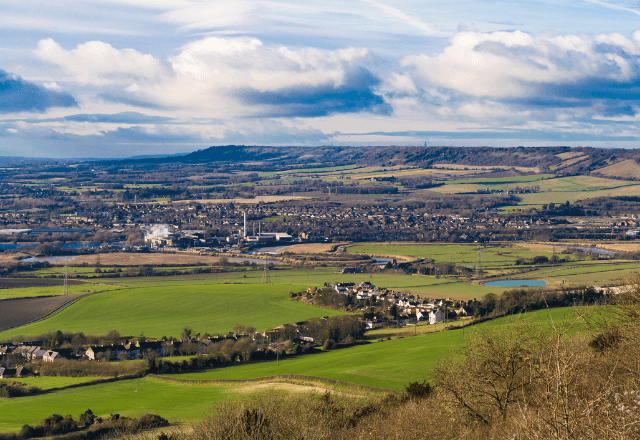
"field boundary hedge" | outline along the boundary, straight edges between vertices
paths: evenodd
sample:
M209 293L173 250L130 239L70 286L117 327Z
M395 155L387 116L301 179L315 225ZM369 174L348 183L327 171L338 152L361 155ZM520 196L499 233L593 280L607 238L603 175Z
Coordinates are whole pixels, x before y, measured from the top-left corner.
M279 375L248 379L204 379L200 380L175 378L167 376L152 374L146 376L162 380L188 384L202 385L209 384L225 385L226 384L238 384L260 382L267 382L271 381L284 383L299 384L300 381L308 381L341 386L367 391L381 393L400 395L404 393L386 389L368 386L342 381L326 378L312 376L298 375Z

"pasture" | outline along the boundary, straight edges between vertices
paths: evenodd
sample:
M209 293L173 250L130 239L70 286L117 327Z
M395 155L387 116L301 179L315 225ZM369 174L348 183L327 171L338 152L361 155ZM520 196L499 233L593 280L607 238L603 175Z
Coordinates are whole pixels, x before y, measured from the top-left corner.
M156 337L169 336L179 337L186 326L191 327L194 334L199 333L221 334L231 332L236 324L253 325L260 332L281 324L340 314L340 312L320 308L289 300L288 293L290 286L256 284L252 285L195 285L125 289L106 292L83 298L48 319L12 330L0 333L0 340L18 335L35 335L57 330L98 334L105 334L114 329L125 335ZM306 286L295 286L294 290L302 290Z
M390 340L280 360L235 366L194 373L170 375L174 378L194 380L220 380L222 383L178 383L150 377L58 391L49 394L11 399L0 399L0 431L18 430L25 424L34 424L54 413L78 415L90 407L96 415L107 416L112 413L133 416L146 412L156 413L174 422L189 422L204 418L216 403L224 399L236 399L261 390L272 393L279 385L268 385L273 381L231 384L226 380L243 380L290 374L320 377L403 392L408 382L428 379L434 366L444 357L458 349L469 334L483 328L497 328L521 320L548 327L548 311L542 310L523 315L501 318L464 329L452 330ZM572 322L575 318L571 307L549 311L555 322ZM327 385L304 381L286 386L288 392L321 389ZM342 388L337 391L344 392L349 388ZM40 379L29 379L35 382Z
M479 298L488 293L499 293L496 287L492 288L458 280L454 277L448 278L420 275L411 275L385 272L369 274L339 274L335 268L307 268L301 269L291 268L270 271L271 281L273 285L287 286L288 290L296 291L301 286L321 286L326 282L330 284L341 282L350 282L359 283L367 280L377 286L403 292L439 298L452 297L459 299L466 299ZM214 274L204 274L164 277L145 277L110 279L109 282L126 287L136 288L140 287L206 285L240 283L246 285L261 284L262 278L262 271L245 271Z
M5 381L22 383L29 387L31 386L35 386L43 390L51 390L49 389L64 387L81 384L100 379L100 377L59 377L37 376L35 377L28 377L16 379L5 379Z
M64 290L62 285L56 285L52 286L28 287L0 289L0 299L25 298L31 297L52 296L64 295ZM77 281L77 283L70 282L68 288L69 294L78 294L111 290L120 288L122 287L104 283L98 283Z
M425 259L433 259L435 263L444 263L449 262L459 265L475 266L478 258L478 244L420 244L386 243L375 244L354 245L347 248L348 253L361 253L369 255L409 257ZM518 258L531 259L536 256L552 257L553 251L544 249L532 249L515 245L486 245L480 247L481 251L482 267L513 265Z
M514 190L518 187L535 186L539 187L539 192L516 194L521 199L516 206L502 208L504 210L528 207L539 207L544 204L553 203L558 204L568 202L573 203L577 201L598 197L633 196L640 193L640 184L634 181L616 180L587 176L553 177L553 175L540 174L529 176L494 178L478 178L460 179L441 181L445 184L430 190L444 194L450 194L471 193L488 188L495 191L506 191Z
M72 414L76 420L78 415L90 409L98 416L107 417L111 414L117 413L126 416L136 416L146 412L158 414L174 422L187 422L202 419L210 412L214 404L223 399L231 399L239 397L230 386L186 386L148 377L140 379L128 380L63 390L52 393L11 399L0 399L0 431L17 431L25 424L34 425L54 413L65 415Z
M532 325L548 326L549 313L556 323L574 321L575 315L570 307L530 312L523 315L500 318L463 329L450 330L430 333L355 346L348 348L280 360L279 364L273 361L242 365L200 372L172 375L172 377L195 380L244 380L284 374L301 374L338 380L368 386L398 391L402 391L409 381L429 379L432 370L443 357L451 353L463 344L464 339L472 332L489 327L497 328L521 320L528 322Z

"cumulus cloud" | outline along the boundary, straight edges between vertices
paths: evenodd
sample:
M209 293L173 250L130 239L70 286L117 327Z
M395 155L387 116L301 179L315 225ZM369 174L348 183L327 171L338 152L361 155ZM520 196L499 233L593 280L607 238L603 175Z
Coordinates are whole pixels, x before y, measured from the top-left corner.
M175 81L165 85L156 93L164 98L167 105L185 103L220 112L220 116L292 116L311 117L343 112L364 111L388 114L392 110L375 91L381 81L365 67L375 59L366 49L350 48L331 51L307 47L294 48L278 45L266 45L258 39L247 37L229 38L211 37L186 45L180 54L169 60L175 75Z
M64 72L81 85L97 88L96 97L104 102L117 103L151 109L180 109L193 112L206 111L208 117L230 117L263 116L286 117L292 116L311 117L331 114L364 111L379 114L391 114L392 108L377 91L381 81L368 67L377 60L366 48L348 48L336 50L323 50L311 47L293 48L281 45L270 45L252 37L207 37L183 46L178 54L164 61L132 49L118 49L101 41L90 41L68 51L51 39L40 40L36 53L40 59L61 67Z
M148 54L144 54L132 49L117 49L107 43L99 41L91 41L78 45L75 49L67 50L63 48L51 38L41 40L38 44L35 54L42 60L59 66L81 84L103 85L128 83L129 84L144 81L158 81L169 72L165 65L159 60Z
M340 85L327 84L315 86L284 88L279 90L262 92L252 89L241 90L237 94L243 104L254 105L261 105L265 107L265 115L273 117L309 117L324 116L336 113L347 113L368 112L376 114L390 115L394 110L381 96L374 93L372 89L380 84L380 80L363 67L348 73Z
M426 86L434 86L466 97L489 98L516 105L547 108L601 106L606 112L629 111L629 104L620 105L619 101L637 100L640 96L640 31L635 31L630 39L617 33L590 35L567 35L547 34L533 35L519 31L486 33L460 32L451 39L451 44L440 54L433 56L422 55L404 57L401 62L402 66L412 71L415 80Z
M28 111L42 112L52 107L73 107L77 106L76 100L69 94L28 82L16 76L13 76L0 69L0 113L12 113Z

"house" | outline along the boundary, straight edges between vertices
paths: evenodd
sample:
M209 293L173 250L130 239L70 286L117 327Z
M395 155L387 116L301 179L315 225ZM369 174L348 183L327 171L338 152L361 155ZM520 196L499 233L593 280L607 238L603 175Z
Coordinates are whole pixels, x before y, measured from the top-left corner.
M105 346L101 346L89 347L85 352L85 356L90 360L112 360L117 359L118 355L122 353L130 354L126 347L123 345L117 344L119 345Z
M360 269L356 267L346 267L342 269L341 274L355 274L360 273Z
M43 359L44 362L54 362L63 359L63 357L59 355L59 353L58 352L49 350L44 354Z
M47 350L39 348L36 352L32 354L32 360L43 360L44 355L46 354Z
M34 374L30 370L22 366L18 367L17 366L15 376L16 378L32 376Z
M440 310L436 309L429 312L429 324L436 324L436 323L444 321L445 317L444 313Z
M0 379L4 379L16 377L16 373L17 369L15 368L8 368L0 367Z
M154 354L160 356L165 356L169 354L167 350L163 347L163 342L159 341L137 341L128 343L124 347L130 356L145 355Z
M354 283L338 283L334 286L334 290L339 293L345 293L353 289L355 285Z

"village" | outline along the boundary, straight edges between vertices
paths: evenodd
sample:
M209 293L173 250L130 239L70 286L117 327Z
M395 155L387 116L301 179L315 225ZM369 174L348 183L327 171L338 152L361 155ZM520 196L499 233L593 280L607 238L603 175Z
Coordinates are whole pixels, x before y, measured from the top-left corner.
M28 367L29 362L93 361L98 362L121 361L188 355L206 356L220 353L226 346L232 363L250 360L241 353L247 352L246 345L251 343L254 351L264 351L281 352L289 350L297 344L304 344L308 347L321 345L326 342L326 337L318 337L318 325L325 327L330 318L322 318L313 323L301 322L281 325L271 330L260 332L249 326L236 326L232 332L220 335L199 334L192 337L190 329L186 328L181 339L167 338L122 337L115 331L104 337L112 340L111 344L102 339L101 344L83 345L78 343L78 335L63 335L59 332L48 341L36 340L0 344L0 379L25 377L35 374ZM412 325L428 325L469 318L462 302L451 299L431 299L377 287L366 280L359 283L337 283L324 289L349 300L349 305L364 312L365 321L356 320L364 330ZM227 348L242 343L245 348L235 352ZM310 288L308 292L316 293L318 289ZM53 349L51 345L61 345Z

